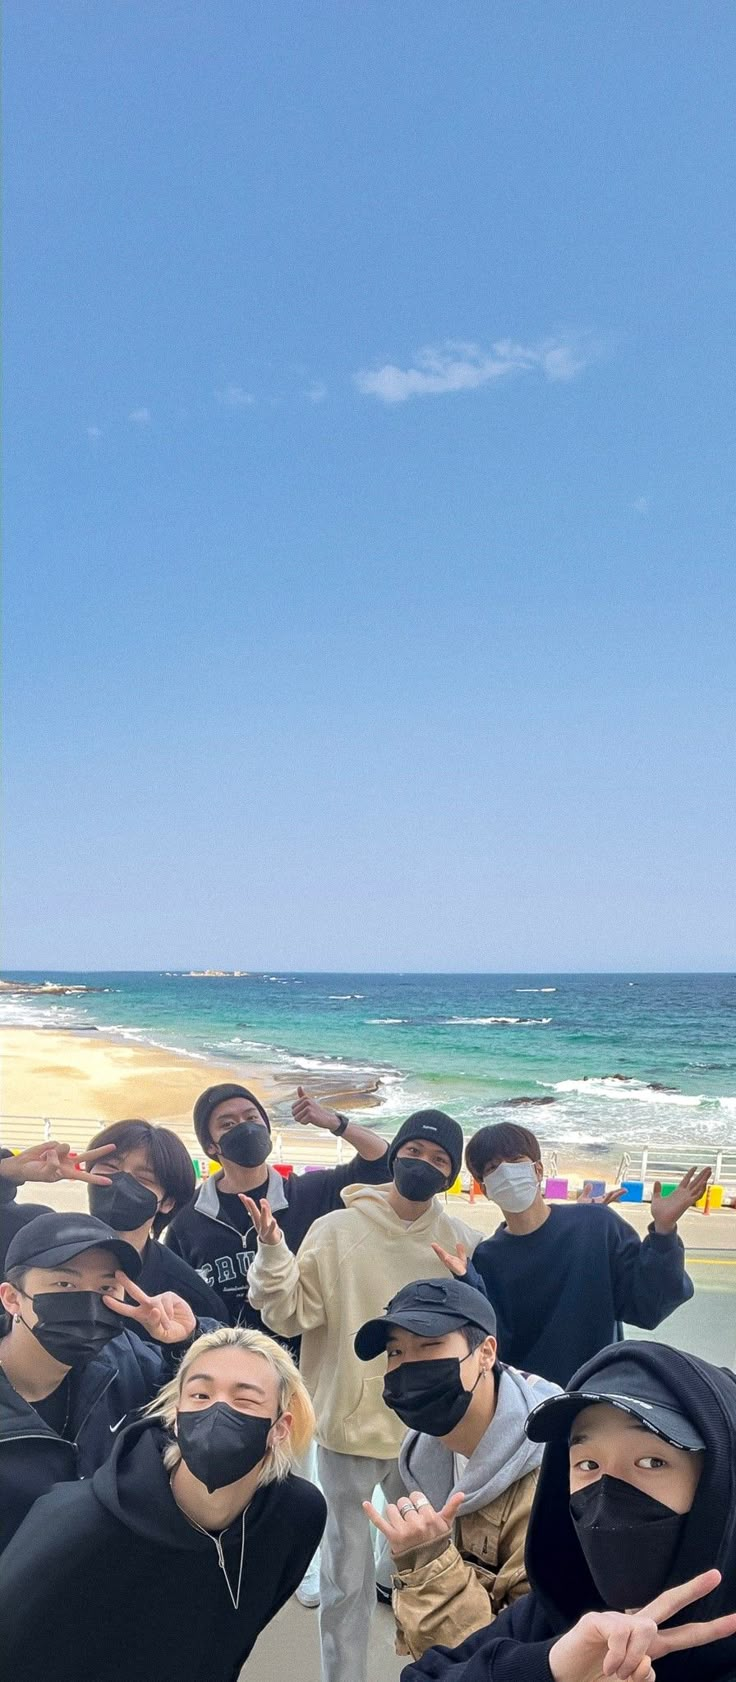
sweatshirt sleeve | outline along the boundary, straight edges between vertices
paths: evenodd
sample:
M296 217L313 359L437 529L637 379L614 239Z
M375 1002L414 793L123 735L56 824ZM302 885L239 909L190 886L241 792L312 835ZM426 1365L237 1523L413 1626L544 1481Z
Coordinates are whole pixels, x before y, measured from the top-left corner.
M610 1221L609 1253L611 1261L614 1304L617 1318L646 1329L654 1329L677 1308L693 1296L694 1287L684 1267L685 1253L683 1244L678 1233L658 1234L652 1225L643 1241L614 1210L607 1210Z
M259 1311L266 1325L281 1336L294 1337L305 1331L314 1329L325 1323L325 1308L319 1272L317 1248L309 1235L295 1257L288 1248L283 1238L276 1244L264 1245L260 1243L248 1277L248 1295L250 1303Z
M400 1682L553 1682L549 1661L549 1654L557 1639L534 1640L524 1639L524 1630L530 1630L538 1622L527 1604L534 1599L530 1594L502 1614L493 1625L490 1632L486 1629L474 1634L458 1648L436 1647L429 1649L420 1660L402 1670Z

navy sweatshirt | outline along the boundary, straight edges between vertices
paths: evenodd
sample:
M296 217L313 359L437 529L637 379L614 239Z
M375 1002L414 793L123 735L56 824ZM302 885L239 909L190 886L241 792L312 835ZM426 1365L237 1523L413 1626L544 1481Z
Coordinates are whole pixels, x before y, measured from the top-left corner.
M610 1206L578 1205L552 1207L544 1225L529 1235L511 1235L505 1223L476 1249L468 1269L468 1282L478 1285L478 1276L497 1314L500 1358L510 1365L564 1385L581 1365L621 1336L620 1321L651 1330L693 1295L693 1286L684 1268L684 1248L678 1234L658 1235L651 1226L644 1241Z
M205 1181L191 1202L178 1212L166 1230L164 1243L193 1267L221 1298L228 1321L267 1330L256 1310L249 1304L247 1293L248 1274L257 1249L256 1234L244 1206L234 1194L218 1195L219 1174ZM354 1183L381 1184L390 1179L386 1153L371 1162L354 1155L347 1163L333 1169L320 1169L284 1179L272 1166L262 1184L249 1195L258 1203L267 1198L292 1253L296 1252L315 1220L342 1207L342 1190Z

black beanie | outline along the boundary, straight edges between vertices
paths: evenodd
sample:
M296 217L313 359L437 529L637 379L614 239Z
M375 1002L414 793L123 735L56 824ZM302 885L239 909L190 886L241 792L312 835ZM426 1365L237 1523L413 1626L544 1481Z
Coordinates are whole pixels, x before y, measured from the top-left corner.
M461 1168L464 1138L460 1124L441 1110L428 1109L414 1113L404 1122L392 1141L387 1156L387 1169L392 1174L394 1161L400 1147L413 1139L426 1139L438 1145L448 1153L452 1164L448 1185L453 1184Z
M214 1108L232 1097L245 1098L255 1106L261 1115L270 1134L271 1130L268 1114L258 1098L248 1089L241 1085L230 1083L225 1083L207 1088L198 1098L194 1105L193 1114L194 1128L199 1142L203 1150L210 1156L212 1149L212 1142L209 1135L209 1121Z

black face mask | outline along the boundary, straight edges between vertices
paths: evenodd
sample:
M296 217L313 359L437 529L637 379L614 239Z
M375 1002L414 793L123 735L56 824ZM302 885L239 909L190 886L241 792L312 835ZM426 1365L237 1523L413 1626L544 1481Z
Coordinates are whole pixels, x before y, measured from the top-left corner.
M467 1356L461 1359L456 1357L404 1363L386 1375L383 1391L383 1401L411 1429L437 1437L445 1436L454 1429L466 1413L476 1386L471 1390L463 1389L459 1368Z
M268 1435L275 1420L241 1414L225 1403L215 1403L199 1411L182 1411L177 1416L177 1440L184 1461L192 1473L211 1493L246 1476L266 1455Z
M393 1177L397 1190L402 1197L412 1202L427 1202L435 1195L446 1189L448 1184L448 1177L424 1159L396 1156L393 1166Z
M111 1176L112 1182L109 1186L89 1185L89 1203L90 1213L118 1232L133 1232L145 1223L152 1220L158 1209L158 1200L154 1192L142 1184L126 1171L120 1171Z
M37 1316L37 1323L29 1329L42 1347L55 1359L65 1366L72 1367L92 1358L123 1329L124 1322L121 1317L108 1308L97 1293L90 1291L40 1292L29 1298Z
M644 1607L664 1589L678 1547L687 1515L678 1513L627 1482L603 1475L596 1483L571 1495L570 1510L577 1537L595 1585L608 1610L624 1611Z
M228 1131L218 1142L216 1147L221 1158L243 1167L253 1167L261 1165L267 1158L272 1148L272 1140L268 1129L265 1125L251 1121L244 1121Z

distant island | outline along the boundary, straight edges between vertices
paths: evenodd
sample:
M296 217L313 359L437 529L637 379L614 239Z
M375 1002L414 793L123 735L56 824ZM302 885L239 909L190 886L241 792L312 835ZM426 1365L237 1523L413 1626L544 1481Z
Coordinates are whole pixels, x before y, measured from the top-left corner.
M207 969L202 971L194 971L184 972L184 978L240 978L247 977L250 972L240 971L241 970L227 971L212 969Z

